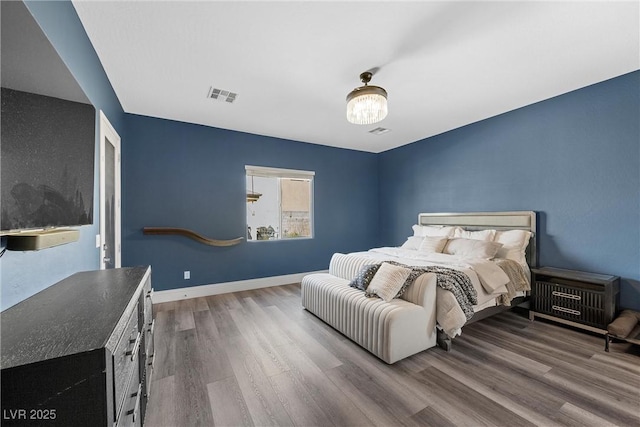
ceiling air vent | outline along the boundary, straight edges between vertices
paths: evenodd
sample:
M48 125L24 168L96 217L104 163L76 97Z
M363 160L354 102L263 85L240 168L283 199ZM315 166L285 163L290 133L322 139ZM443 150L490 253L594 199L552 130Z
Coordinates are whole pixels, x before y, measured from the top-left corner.
M225 90L211 87L208 93L208 98L216 100L223 102L232 103L237 100L238 94Z
M380 135L386 133L390 131L390 129L379 127L369 131L369 133L371 133L375 135Z

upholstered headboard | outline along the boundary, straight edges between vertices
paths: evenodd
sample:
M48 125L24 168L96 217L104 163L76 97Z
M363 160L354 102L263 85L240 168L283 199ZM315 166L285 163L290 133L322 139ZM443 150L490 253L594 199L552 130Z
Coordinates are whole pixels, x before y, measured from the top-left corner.
M533 211L512 211L508 212L484 212L462 213L420 213L418 216L418 224L422 225L443 226L459 226L468 230L493 229L499 230L516 229L526 230L532 232L529 244L527 248L526 255L529 266L533 267L537 267L537 252L536 213Z

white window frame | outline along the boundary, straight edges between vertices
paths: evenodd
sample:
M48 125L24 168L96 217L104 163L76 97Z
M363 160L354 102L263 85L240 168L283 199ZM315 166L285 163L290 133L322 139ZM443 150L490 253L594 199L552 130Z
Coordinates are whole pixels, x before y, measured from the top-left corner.
M302 179L309 180L310 186L310 210L309 214L311 235L306 237L282 237L282 230L280 230L280 238L272 240L249 240L249 242L265 242L288 241L293 241L313 239L315 235L314 202L314 183L315 171L310 171L278 168L258 166L245 165L245 180L249 176L276 178ZM277 201L280 213L282 215L280 196L279 192ZM245 222L247 222L248 212L245 210ZM282 222L281 217L279 222ZM280 191L280 184L278 186Z

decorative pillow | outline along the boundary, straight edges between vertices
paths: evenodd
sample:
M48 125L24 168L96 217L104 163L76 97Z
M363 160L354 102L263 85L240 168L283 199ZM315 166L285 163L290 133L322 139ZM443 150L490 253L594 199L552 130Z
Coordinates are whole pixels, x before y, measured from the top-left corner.
M443 253L454 255L465 258L475 258L490 259L495 257L497 252L502 246L502 244L494 242L487 242L478 240L461 238L452 238L454 239L449 239L444 249Z
M400 248L405 249L418 250L424 238L425 237L417 236L409 236L407 240Z
M531 236L531 232L524 230L509 230L507 231L497 231L495 234L494 241L503 244L504 247L518 247L523 250L528 246L529 240Z
M369 265L366 265L361 268L357 275L349 284L349 286L360 290L365 291L378 270L381 264L373 264Z
M424 226L416 224L412 226L414 232L414 236L420 236L424 237L429 236L429 237L440 236L449 237L453 236L456 227L450 226Z
M445 237L437 237L424 237L418 249L420 252L431 253L442 253L443 250L446 244L448 239Z
M489 229L485 230L473 231L468 231L460 227L457 227L454 232L453 238L463 238L476 240L487 241L494 241L494 237L496 233L496 230Z
M502 247L497 252L496 257L500 258L511 259L523 265L527 265L525 251L529 243L531 235L531 232L524 230L510 230L506 231L497 231L493 242L501 243Z
M409 276L412 270L408 268L397 266L383 262L371 281L366 291L366 296L371 296L376 295L384 300L384 301L389 302L395 297L402 288L406 280Z

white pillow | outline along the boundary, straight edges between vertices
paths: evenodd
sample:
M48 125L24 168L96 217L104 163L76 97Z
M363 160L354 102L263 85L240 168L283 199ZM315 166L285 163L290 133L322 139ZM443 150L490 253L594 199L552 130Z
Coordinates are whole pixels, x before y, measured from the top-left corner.
M493 241L502 244L495 257L500 258L511 259L523 265L527 265L525 251L529 243L531 235L531 232L524 230L510 230L506 231L497 231Z
M389 302L398 294L412 270L411 269L398 266L387 263L383 263L374 276L366 290L367 295L376 295L383 299L384 301Z
M454 255L464 258L475 258L490 259L496 256L496 254L502 246L502 244L494 242L487 242L479 240L460 238L452 238L454 239L449 239L444 249L443 253Z
M502 243L504 247L518 247L524 250L528 246L529 240L531 236L531 232L524 230L509 230L507 231L498 231L495 233L494 242Z
M422 238L422 241L417 251L428 253L442 253L443 250L446 244L448 239L445 237L438 237L432 236L434 237L426 237Z
M412 226L414 232L414 236L420 236L424 237L429 236L429 237L438 236L449 237L453 236L456 227L450 226L425 226L416 224Z
M467 231L460 227L456 227L453 237L456 238L463 238L476 240L487 241L494 241L494 237L496 233L496 230L489 229L485 230L473 231Z
M424 238L425 237L417 236L412 236L408 237L406 242L400 247L404 249L418 250Z

